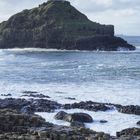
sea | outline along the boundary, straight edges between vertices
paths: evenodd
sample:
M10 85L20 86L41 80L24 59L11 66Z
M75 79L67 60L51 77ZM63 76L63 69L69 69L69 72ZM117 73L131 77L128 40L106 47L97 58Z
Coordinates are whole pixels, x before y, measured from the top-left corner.
M32 91L47 95L51 97L50 100L53 100L63 104L66 103L71 103L83 101L92 101L106 103L111 103L125 105L140 105L140 43L137 42L137 49L134 51L103 52L97 51L66 51L52 50L29 48L21 49L17 48L13 49L0 49L0 98L9 98L1 95L5 94L11 94L13 98L21 98L23 91ZM63 110L70 113L77 112L84 112L90 114L93 118L95 122L86 125L86 127L90 128L96 131L108 133L112 135L116 135L116 132L126 128L137 127L136 122L140 121L140 116L134 115L123 114L114 109L110 111L104 112L94 112L78 109L73 109L69 110ZM53 116L60 110L56 110L55 112L50 113L36 112L36 114L40 115L46 119L46 121L51 122L55 124L62 125L71 125L63 121L56 121ZM102 124L98 121L107 119L108 123ZM131 38L131 41L135 42L135 38ZM75 98L75 100L70 100L69 98Z

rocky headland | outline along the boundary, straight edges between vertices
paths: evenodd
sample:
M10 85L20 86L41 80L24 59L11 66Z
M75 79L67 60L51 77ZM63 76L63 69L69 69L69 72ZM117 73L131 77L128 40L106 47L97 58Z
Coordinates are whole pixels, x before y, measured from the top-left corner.
M127 43L126 41L119 37L114 36L114 25L102 25L98 23L90 21L87 17L72 6L71 6L70 2L61 0L49 0L48 2L44 3L38 7L30 10L25 10L10 17L9 20L5 21L0 24L0 49L5 48L3 49L10 48L34 48L59 49L64 50L62 49L71 50L95 50L112 51L116 51L121 49L130 50L135 50L135 47Z

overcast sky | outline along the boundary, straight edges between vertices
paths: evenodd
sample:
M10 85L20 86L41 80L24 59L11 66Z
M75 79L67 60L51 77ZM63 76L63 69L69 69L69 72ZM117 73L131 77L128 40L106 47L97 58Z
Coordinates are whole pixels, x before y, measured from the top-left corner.
M88 18L94 21L99 22L105 24L111 24L115 25L115 30L116 34L135 35L140 35L140 0L69 0L73 6L74 6L79 10L88 16ZM24 9L28 9L34 7L43 2L48 1L46 0L0 0L0 22L4 21L2 20L7 20L10 16Z

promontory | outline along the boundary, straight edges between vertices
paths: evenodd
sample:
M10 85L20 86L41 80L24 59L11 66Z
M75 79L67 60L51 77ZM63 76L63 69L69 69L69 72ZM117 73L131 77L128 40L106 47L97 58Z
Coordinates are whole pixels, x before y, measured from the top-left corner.
M70 2L62 0L49 0L38 7L30 10L24 10L21 12L16 14L11 17L6 21L0 23L0 49L15 48L39 48L67 50L95 50L112 51L116 51L121 49L130 50L135 50L134 46L129 44L121 38L114 35L114 25L102 25L98 23L93 22L71 5Z

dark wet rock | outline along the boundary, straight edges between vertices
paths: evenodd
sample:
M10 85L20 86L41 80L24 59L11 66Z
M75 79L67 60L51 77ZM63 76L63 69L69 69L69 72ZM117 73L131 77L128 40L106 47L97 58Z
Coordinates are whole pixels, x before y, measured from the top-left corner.
M85 123L89 123L93 122L93 120L91 116L85 113L72 113L74 114L69 114L65 115L64 120L68 121L69 122L75 122L76 121Z
M32 114L33 115L22 114L19 112L15 110L7 109L0 109L0 140L44 140L88 140L92 140L93 137L96 137L97 139L106 138L111 139L113 138L109 135L104 133L100 133L81 127L79 127L79 123L76 124L76 122L72 124L74 126L70 127L54 125L50 123L44 122L46 121L39 116Z
M70 104L64 104L63 107L65 109L82 109L92 111L105 111L117 109L118 111L122 113L129 114L140 115L140 106L136 105L132 105L124 106L117 104L107 103L103 103L88 101L84 102L82 102Z
M139 122L138 120L137 125L140 125L140 121Z
M140 128L127 128L129 129L125 129L119 132L117 132L117 136L119 137L124 136L139 136L140 139Z
M107 123L109 121L104 120L100 120L100 123Z
M93 120L91 116L85 113L77 113L69 114L63 111L60 111L62 112L58 112L55 116L55 119L62 120L69 122L76 122L89 123L93 122Z
M26 100L28 99L21 99L8 98L4 99L0 99L0 109L7 108L15 109L20 111L24 113L42 112L51 112L57 109L63 108L64 109L77 109L75 108L82 109L92 111L106 111L111 110L115 108L117 108L119 112L124 113L131 114L140 115L140 106L133 106L135 105L125 106L120 105L105 103L99 103L90 101L77 103L69 104L62 105L62 104L57 103L57 102L46 99L33 99L33 98Z
M20 97L26 97L39 98L49 98L51 97L41 94L34 93L36 94L31 93L29 94L25 94Z
M140 128L138 128L126 129L122 131L117 133L117 137L113 137L108 134L106 134L102 132L98 132L85 128L84 127L83 123L77 122L71 122L71 126L70 127L64 126L60 126L45 122L45 121L42 117L33 114L29 115L21 113L16 110L8 109L4 108L6 109L0 109L0 140L139 140L140 138Z
M1 94L1 96L3 96L7 97L8 96L13 96L10 94Z
M24 106L20 109L20 113L21 112L25 114L33 114L35 111L34 107L30 105L26 105L28 106Z
M70 104L66 104L64 105L64 109L74 109L78 108L79 109L83 109L91 111L105 111L113 109L113 106L111 105L106 104L102 103L98 103L90 101L86 101L88 102L83 102Z
M7 99L0 99L0 109L8 108L13 109L19 110L23 107L29 105L30 105L30 101L29 100L21 99L5 98Z
M137 106L131 105L127 106L122 106L118 108L118 111L122 113L131 114L140 115L140 106L135 105Z
M58 120L64 120L64 119L67 114L66 112L62 111L58 112L55 116L55 119Z
M13 48L17 47L22 48L49 48L73 50L99 50L112 51L116 51L121 48L129 50L135 50L135 47L127 43L126 41L119 37L114 36L114 25L102 25L98 23L90 21L85 15L81 13L72 6L71 6L70 2L66 1L56 0L49 0L48 2L44 3L38 7L29 10L25 10L10 17L8 21L3 21L5 22L0 23L0 48Z
M55 110L55 109L59 109L61 106L61 104L56 103L58 102L48 100L46 99L28 99L30 100L22 99L18 99L9 98L5 99L0 99L0 109L8 108L13 109L15 109L24 113L42 112L51 112Z
M45 99L33 99L31 105L34 107L36 112L51 112L57 109L60 109L62 105L54 101L52 101Z
M76 100L76 98L67 97L67 98L64 99L75 100Z
M24 91L21 93L28 94L37 94L39 92L33 91Z
M43 125L44 123L45 125L45 120L39 116L35 115L32 115L32 116L19 113L18 111L9 109L2 109L4 110L0 110L0 129L1 133L6 132L18 132L19 130L24 133L25 132L27 132L27 127L38 127Z
M74 121L70 123L70 126L73 127L85 127L84 123L78 121Z

